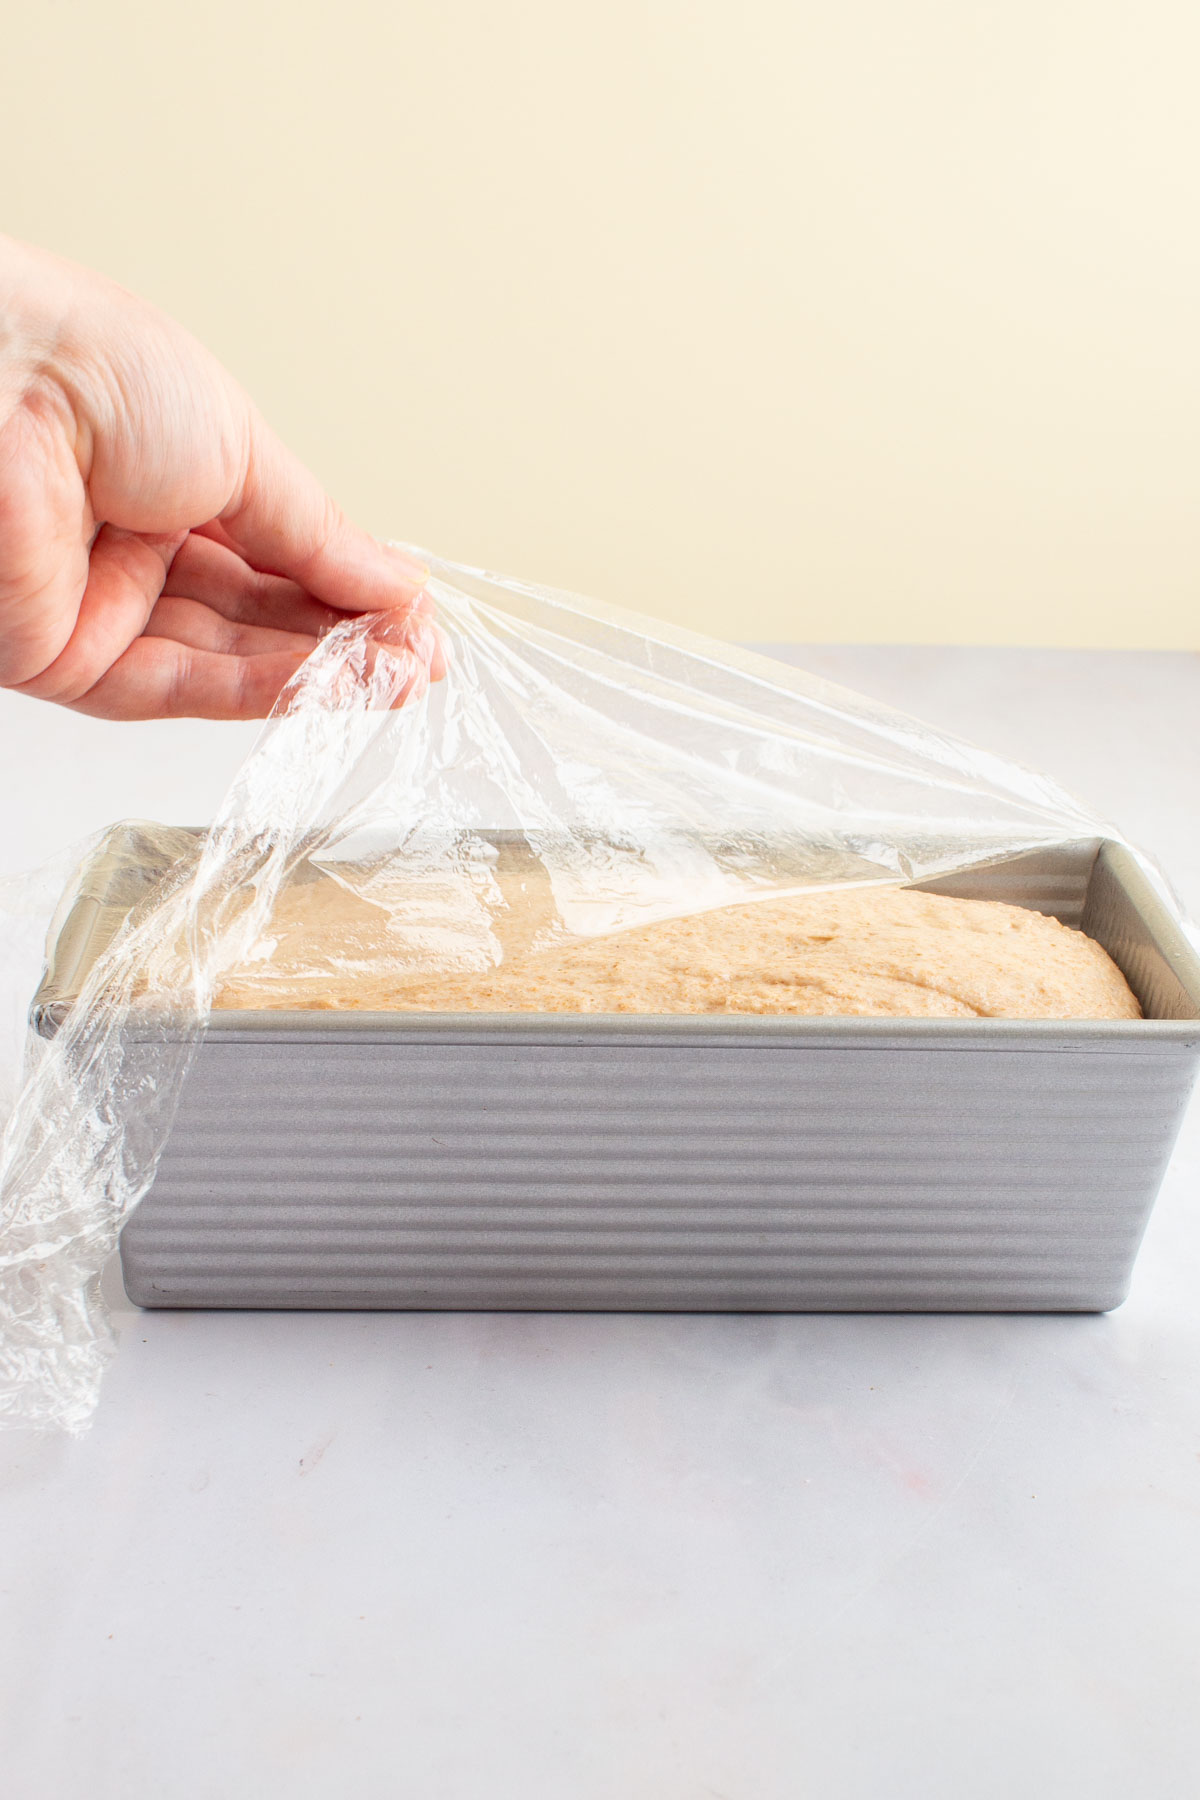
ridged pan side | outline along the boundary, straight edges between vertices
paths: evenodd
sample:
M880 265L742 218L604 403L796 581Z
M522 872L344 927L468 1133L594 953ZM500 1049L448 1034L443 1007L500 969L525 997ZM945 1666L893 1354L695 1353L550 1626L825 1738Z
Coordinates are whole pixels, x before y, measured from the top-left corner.
M371 1045L330 1042L202 1045L153 1189L124 1231L123 1258L130 1296L143 1305L701 1310L1099 1310L1119 1302L1191 1086L1192 1055L1012 1044L1003 1049L686 1046Z

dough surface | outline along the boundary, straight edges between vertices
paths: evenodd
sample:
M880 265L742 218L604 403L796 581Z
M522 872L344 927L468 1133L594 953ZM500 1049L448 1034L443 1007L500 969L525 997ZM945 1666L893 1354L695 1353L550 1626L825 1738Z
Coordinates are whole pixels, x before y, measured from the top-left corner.
M537 896L511 892L496 917L505 955L494 968L439 974L414 972L388 953L387 916L380 909L327 878L285 890L260 955L227 976L216 997L217 1009L289 1008L400 1011L739 1014L1132 1019L1143 1015L1122 974L1097 942L1040 913L997 902L956 899L898 887L843 890L727 907L591 939L577 939L536 950L530 919L545 911Z

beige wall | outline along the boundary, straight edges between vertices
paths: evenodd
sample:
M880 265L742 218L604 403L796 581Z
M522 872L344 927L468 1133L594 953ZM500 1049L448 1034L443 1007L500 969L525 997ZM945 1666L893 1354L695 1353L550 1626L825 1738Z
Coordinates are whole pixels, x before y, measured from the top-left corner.
M373 528L739 638L1200 646L1200 9L1180 0L556 0L196 0L8 1L0 39L0 226L102 267L172 309L221 354L343 501Z

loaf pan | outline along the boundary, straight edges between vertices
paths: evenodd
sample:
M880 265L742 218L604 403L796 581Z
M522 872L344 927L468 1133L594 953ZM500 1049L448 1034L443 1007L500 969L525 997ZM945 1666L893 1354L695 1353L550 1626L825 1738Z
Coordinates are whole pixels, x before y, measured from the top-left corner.
M922 885L929 891L1029 905L1089 931L1119 964L1147 1014L1142 1021L1052 1021L801 1017L217 1012L195 1054L156 1179L120 1237L127 1294L142 1307L789 1311L1103 1311L1119 1305L1187 1104L1200 1054L1200 962L1133 857L1121 845L1093 840L1035 852ZM147 877L114 834L102 850L53 949L32 1017L51 1033L96 952Z

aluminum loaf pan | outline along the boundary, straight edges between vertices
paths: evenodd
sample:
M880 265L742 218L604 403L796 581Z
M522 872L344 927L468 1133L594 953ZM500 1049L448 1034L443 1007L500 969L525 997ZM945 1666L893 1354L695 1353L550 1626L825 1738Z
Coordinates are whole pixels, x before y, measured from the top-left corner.
M216 1014L194 1058L153 1187L124 1227L120 1250L128 1295L143 1307L735 1310L1102 1311L1119 1304L1184 1112L1200 1055L1200 962L1132 857L1120 845L1092 841L1029 854L925 885L931 891L1030 905L1090 932L1120 965L1147 1014L1143 1021L1054 1021L728 1016L433 1015L266 1011ZM57 941L33 1016L50 1031L103 937L132 899L112 842Z

